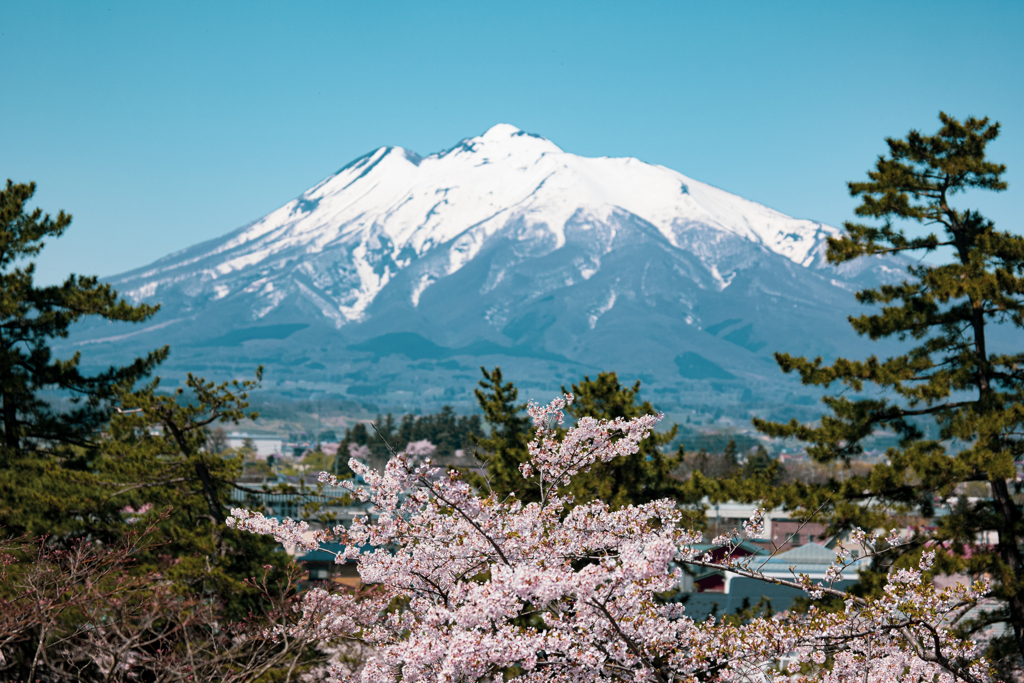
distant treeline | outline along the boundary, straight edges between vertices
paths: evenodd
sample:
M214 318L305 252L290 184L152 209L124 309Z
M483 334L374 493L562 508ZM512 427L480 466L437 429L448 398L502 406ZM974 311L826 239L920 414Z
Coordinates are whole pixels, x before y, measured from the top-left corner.
M755 448L761 443L758 439L745 434L713 433L682 432L678 440L687 451L705 451L711 453L723 453L730 442L733 442L737 451L743 454Z
M377 415L372 426L361 422L347 429L339 447L339 452L343 458L350 444L369 447L373 459L382 459L389 457L388 445L397 452L403 450L410 442L426 440L436 446L435 457L452 457L457 450L463 450L468 456L472 451L476 440L484 436L483 423L480 415L458 416L450 406L444 406L439 413L421 416L407 414L397 420L393 414Z

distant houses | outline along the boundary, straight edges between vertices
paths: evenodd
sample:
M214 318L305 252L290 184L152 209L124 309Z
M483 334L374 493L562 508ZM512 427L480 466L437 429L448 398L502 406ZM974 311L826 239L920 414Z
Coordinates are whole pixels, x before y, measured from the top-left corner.
M801 589L788 587L757 579L744 577L733 572L709 571L695 576L689 575L683 582L682 589L675 599L685 605L687 615L697 621L702 621L713 615L719 618L749 609L756 609L768 612L779 612L791 609L798 598L807 598L807 593ZM756 544L744 541L733 555L750 569L758 572L769 579L793 580L797 575L805 574L815 582L824 582L826 571L836 558L835 551L821 544L809 543L782 553L775 553ZM858 579L860 571L870 560L855 560L843 573L843 580L834 583L833 587L841 590L850 586ZM701 549L711 552L713 556L724 556L724 550L702 545Z
M791 548L810 543L821 543L826 541L824 525L813 520L804 521L792 519L792 513L779 508L765 512L764 518L764 532L760 540L783 552ZM742 530L742 524L751 518L758 508L756 505L731 501L720 503L712 503L705 498L704 502L711 537L734 530Z
M238 506L262 511L266 516L279 520L288 519L308 521L312 529L321 528L324 520L330 520L328 526L339 525L350 526L354 517L376 517L370 503L358 501L343 489L319 485L316 474L305 474L301 476L282 476L256 481L245 479L237 481L231 491L231 502ZM343 548L335 543L310 552L297 551L294 546L285 546L284 550L304 566L309 581L331 581L352 586L359 585L355 562L336 564L334 552ZM356 485L363 485L357 479Z
M769 579L793 580L798 574L806 574L815 582L824 580L825 572L835 559L834 540L825 536L826 529L822 523L792 519L792 513L780 508L764 512L763 532L760 537L744 540L734 547L732 556ZM717 617L749 609L777 612L790 609L797 598L808 596L804 591L721 570L691 571L688 567L680 586L680 593L674 598L685 604L687 615L700 622L713 614ZM742 531L743 524L756 513L758 506L734 501L715 503L705 500L709 537ZM843 573L843 580L833 586L841 590L857 581L863 561L856 561ZM703 544L699 549L710 554L713 560L719 561L725 558L726 548Z

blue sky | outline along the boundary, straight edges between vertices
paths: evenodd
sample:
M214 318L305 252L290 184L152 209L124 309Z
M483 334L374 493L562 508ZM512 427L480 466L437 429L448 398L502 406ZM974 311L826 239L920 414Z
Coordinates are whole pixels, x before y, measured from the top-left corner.
M69 273L112 275L238 227L278 207L352 159L381 145L400 145L427 155L503 121L546 136L568 151L589 156L632 156L667 167L790 214L840 225L854 206L844 182L862 178L888 137L936 129L939 109L958 116L988 115L1004 123L1004 134L990 149L992 158L1007 164L1010 190L998 196L967 196L1006 229L1023 231L1024 195L1024 2L958 2L401 2L7 3L0 21L0 177L38 182L37 204L50 212L63 208L76 217L67 235L47 247L39 263L39 281L55 282Z

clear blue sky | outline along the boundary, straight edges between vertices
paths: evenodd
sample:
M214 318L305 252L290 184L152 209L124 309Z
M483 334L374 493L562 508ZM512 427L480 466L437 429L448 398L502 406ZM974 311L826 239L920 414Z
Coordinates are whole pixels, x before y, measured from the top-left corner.
M940 108L956 115L988 115L1004 123L1004 134L990 149L992 157L1009 165L1010 191L974 201L1002 226L1020 232L1024 196L1024 2L554 2L307 2L37 2L5 3L0 25L0 178L38 182L37 204L47 210L68 209L76 219L66 236L45 249L38 280L52 283L68 273L111 275L236 228L281 205L355 157L382 145L400 145L427 155L503 121L548 137L567 151L590 156L632 156L668 167L796 216L840 224L853 208L844 182L861 178L883 147L883 137L935 129Z

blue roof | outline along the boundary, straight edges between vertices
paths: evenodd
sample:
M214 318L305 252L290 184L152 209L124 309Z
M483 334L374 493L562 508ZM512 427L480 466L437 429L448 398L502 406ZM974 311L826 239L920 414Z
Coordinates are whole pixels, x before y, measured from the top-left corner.
M345 546L339 543L331 542L330 543L322 544L320 548L301 555L296 554L296 559L300 562L326 562L331 563L335 562L336 554L339 554L345 550ZM360 547L359 552L361 554L372 552L375 548L369 545Z
M797 598L808 598L807 593L803 590L773 584L756 579L732 578L729 593L707 592L680 594L676 598L685 604L685 614L700 623L715 611L719 620L724 614L734 614L743 607L745 598L749 607L754 607L762 597L769 599L773 612L779 612L791 609ZM854 580L843 580L835 583L833 587L844 591L854 584Z

